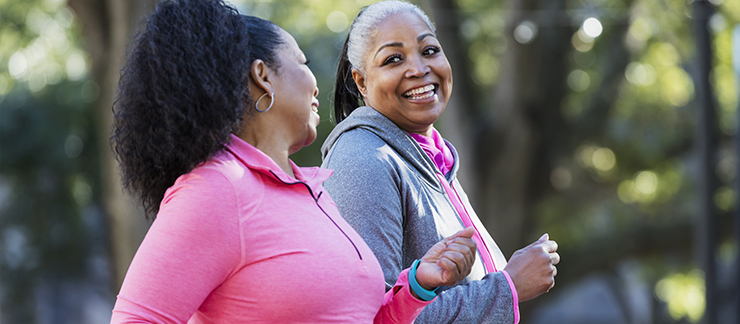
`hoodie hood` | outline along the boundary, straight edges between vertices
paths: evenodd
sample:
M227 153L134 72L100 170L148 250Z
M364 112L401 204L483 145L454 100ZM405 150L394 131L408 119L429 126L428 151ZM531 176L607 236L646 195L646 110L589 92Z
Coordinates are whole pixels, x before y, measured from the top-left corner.
M344 120L336 126L328 136L321 147L322 159L325 159L338 139L346 132L359 128L366 130L376 135L384 141L415 169L419 174L424 179L435 187L442 188L434 173L439 172L433 162L416 141L404 130L400 128L389 119L371 107L364 106L356 109ZM445 177L451 181L454 177L459 166L457 153L452 145L445 140L446 145L450 148L454 157L455 161L453 168Z

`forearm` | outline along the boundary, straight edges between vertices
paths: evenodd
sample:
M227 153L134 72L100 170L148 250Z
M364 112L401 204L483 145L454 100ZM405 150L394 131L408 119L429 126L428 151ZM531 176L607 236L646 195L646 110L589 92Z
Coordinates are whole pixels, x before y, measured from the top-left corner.
M409 269L405 269L399 274L398 279L392 289L386 292L382 306L375 318L373 323L413 323L414 321L425 306L429 305L433 301L423 301L414 296L410 290L408 278Z

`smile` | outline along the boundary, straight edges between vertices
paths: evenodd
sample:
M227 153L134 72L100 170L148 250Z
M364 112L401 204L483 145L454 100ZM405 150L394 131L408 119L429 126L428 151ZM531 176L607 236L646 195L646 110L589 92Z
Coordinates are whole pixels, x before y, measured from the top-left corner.
M318 114L319 101L315 98L314 97L311 106L312 113L313 112L317 114Z
M429 98L435 95L436 90L437 86L432 84L426 86L418 88L413 89L403 93L403 96L412 100L417 100Z

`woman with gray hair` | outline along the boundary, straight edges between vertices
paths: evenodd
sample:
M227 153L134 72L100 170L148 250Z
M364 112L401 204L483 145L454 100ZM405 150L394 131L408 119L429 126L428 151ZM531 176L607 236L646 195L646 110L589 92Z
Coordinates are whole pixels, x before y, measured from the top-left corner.
M365 8L353 22L340 57L335 88L334 112L337 125L322 145L323 167L334 170L334 174L324 185L336 202L341 214L366 241L378 258L383 269L387 289L391 288L399 273L441 238L468 226L474 226L478 252L470 276L453 286L440 288L434 293L439 296L421 312L416 322L425 323L517 323L519 319L518 303L534 298L553 287L559 257L556 243L545 234L537 241L513 254L508 262L473 210L456 176L460 162L454 147L434 129L433 124L443 113L452 90L451 67L436 36L433 24L422 10L415 5L399 1L382 1Z

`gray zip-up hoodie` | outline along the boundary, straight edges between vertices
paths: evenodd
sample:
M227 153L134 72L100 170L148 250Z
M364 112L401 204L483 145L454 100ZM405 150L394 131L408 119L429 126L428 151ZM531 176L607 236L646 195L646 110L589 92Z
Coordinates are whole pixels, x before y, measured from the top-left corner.
M465 227L435 173L436 167L428 156L410 135L374 109L361 106L335 127L322 146L323 167L334 170L333 174L323 185L338 206L340 213L363 238L375 254L383 269L387 289L391 288L402 270L409 267L415 259L420 259L433 244ZM502 272L485 274L485 269L478 254L470 276L453 287L442 287L443 292L417 317L416 323L513 323L515 318L512 288ZM479 232L492 252L497 264L505 264L505 259L475 214L455 175L458 169L457 154L451 144L446 143L455 156L455 166L446 176L456 189Z

